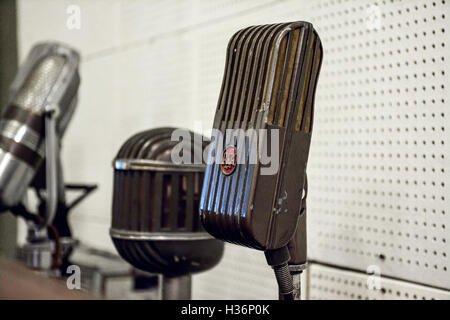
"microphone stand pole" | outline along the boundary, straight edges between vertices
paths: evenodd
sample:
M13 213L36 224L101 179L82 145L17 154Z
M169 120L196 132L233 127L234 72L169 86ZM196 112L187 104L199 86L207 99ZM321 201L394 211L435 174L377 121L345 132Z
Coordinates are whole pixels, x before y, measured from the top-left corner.
M162 300L191 300L191 282L192 284L191 273L186 275L178 276L170 276L162 275L160 278L162 282Z

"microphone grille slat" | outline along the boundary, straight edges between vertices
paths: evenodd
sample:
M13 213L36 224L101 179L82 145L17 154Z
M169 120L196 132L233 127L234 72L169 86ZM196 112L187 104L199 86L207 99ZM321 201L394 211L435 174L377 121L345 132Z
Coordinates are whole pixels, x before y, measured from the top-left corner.
M195 184L195 174L193 173L189 173L184 177L186 185L186 193L185 198L186 208L185 225L187 229L189 229L196 230L196 229L193 224L194 219L193 218L195 213L194 212L194 204L195 198L194 200Z
M179 207L180 202L179 193L179 185L180 183L179 174L175 173L171 174L170 199L170 205L169 203L170 212L168 221L169 221L169 229L175 229L179 228L179 222L186 211L181 210L179 211L180 205Z
M322 60L321 45L320 41L316 41L316 48L315 50L316 54L314 57L313 70L311 76L312 77L311 82L314 85L309 86L309 90L307 104L307 116L305 128L305 132L311 133L312 129L313 119L314 115L313 111L314 101L317 83L317 79L321 65Z
M301 90L300 101L296 103L298 108L298 112L296 118L296 123L295 130L300 130L302 123L304 124L304 120L305 112L307 112L306 107L306 101L308 93L310 78L312 75L311 71L313 63L314 55L313 50L315 43L314 37L315 38L314 34L312 34L308 46L305 56L306 63L305 70L305 76L302 83L300 85ZM303 124L302 128L304 128Z
M296 55L295 54L298 44L300 36L300 29L295 29L292 35L289 35L288 52L282 80L284 83L284 90L280 90L279 95L280 95L279 102L279 106L276 111L276 118L274 122L278 124L281 128L285 123L285 119L286 111L290 89L290 85L292 80L293 69Z
M141 204L139 218L141 222L139 230L144 232L148 232L151 230L152 226L150 218L152 215L152 208L150 204L150 197L152 190L151 186L154 178L153 174L150 172L142 172L142 177L140 180L139 191L140 189L140 200Z
M152 223L152 231L160 230L162 223L161 218L163 214L163 203L165 196L165 190L163 190L163 185L166 179L165 180L162 172L156 172L154 181L153 185L152 202L152 215L151 219Z
M140 182L143 177L142 173L135 171L131 173L130 179L131 185L129 189L131 194L130 195L130 212L131 210L130 228L133 230L140 230L141 221L140 217L141 213L140 188Z
M281 82L282 74L286 72L286 69L282 67L285 63L286 54L287 46L287 41L286 36L282 41L280 51L277 60L277 64L274 81L273 93L273 97L271 101L268 118L268 124L272 124L274 119L276 106L277 106L277 101L279 97L279 90L281 86Z

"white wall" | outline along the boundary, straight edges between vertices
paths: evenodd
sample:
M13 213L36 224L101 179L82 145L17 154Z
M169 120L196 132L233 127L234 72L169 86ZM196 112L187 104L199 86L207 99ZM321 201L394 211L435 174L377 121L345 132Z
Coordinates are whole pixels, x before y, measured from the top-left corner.
M367 266L376 265L383 275L450 289L448 234L450 223L448 208L448 151L444 148L450 141L445 118L449 100L449 79L448 43L450 1L400 0L393 1L327 0L313 1L299 0L269 1L232 0L156 1L130 0L18 0L19 46L21 61L36 41L51 39L66 42L82 53L80 103L64 140L64 163L67 180L74 182L97 182L101 188L74 212L71 219L77 237L87 244L115 251L107 234L110 222L112 180L111 162L120 145L133 133L148 128L169 125L199 130L211 126L223 73L226 45L232 34L243 26L283 21L306 20L313 22L321 37L326 52L317 92L315 124L308 170L310 177L308 225L310 256L315 260L366 272ZM194 281L194 298L275 298L275 283L261 253L229 245L221 265L210 272L197 276ZM66 29L67 7L74 4L81 8L81 30ZM311 288L313 296L327 297L330 291L343 286L329 281ZM378 14L379 28L373 31L370 18ZM312 268L316 274L312 279L320 278L322 268ZM395 286L411 288L400 280ZM335 271L326 269L326 276ZM354 290L349 285L342 290ZM378 258L383 252L385 260Z

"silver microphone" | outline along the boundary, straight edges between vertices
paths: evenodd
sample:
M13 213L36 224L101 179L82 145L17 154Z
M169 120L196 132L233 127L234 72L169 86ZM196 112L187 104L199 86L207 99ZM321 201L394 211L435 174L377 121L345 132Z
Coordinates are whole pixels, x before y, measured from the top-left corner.
M47 203L47 214L43 217L42 226L48 225L54 216L56 210L57 186L57 176L59 140L62 136L73 113L77 102L77 93L80 81L78 70L79 56L76 51L62 44L56 43L40 43L33 47L26 60L21 66L11 86L9 101L0 118L0 205L4 210L21 204L27 189L38 171L42 167L45 159L46 175Z

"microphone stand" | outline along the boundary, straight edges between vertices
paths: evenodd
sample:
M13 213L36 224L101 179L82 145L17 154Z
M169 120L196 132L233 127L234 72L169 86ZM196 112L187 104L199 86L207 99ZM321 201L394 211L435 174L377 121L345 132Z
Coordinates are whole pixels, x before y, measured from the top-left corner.
M265 251L265 254L267 262L274 270L277 280L279 288L279 300L301 300L301 272L307 268L307 257L306 218L307 177L306 176L304 186L304 194L302 198L302 202L296 230L294 235L286 246L279 249Z
M22 204L10 210L15 214L23 217L27 220L28 226L27 243L19 251L19 255L24 261L26 265L34 269L53 271L60 269L65 273L65 266L68 262L67 257L78 242L71 237L71 233L67 218L69 211L79 203L91 192L96 189L97 185L81 185L75 184L65 185L63 177L59 146L60 142L57 129L58 106L47 106L45 114L45 168L45 172L36 179L34 187L40 201L39 208L39 215L30 213ZM65 199L65 190L83 190L83 194L67 206ZM45 197L40 196L39 190L44 188L45 180Z
M52 230L55 232L55 241L50 241L47 229L51 224L55 215L58 201L57 180L58 173L57 171L59 156L58 139L56 135L56 118L59 107L52 105L48 105L45 109L45 183L46 188L45 209L36 219L28 221L28 226L27 243L20 250L19 254L24 261L26 265L34 269L47 270L55 269L59 266L60 258L60 244L56 229Z
M165 275L161 275L162 287L161 285L162 295L161 293L162 300L191 300L191 287L192 279L191 274L187 274L185 275L171 277Z

